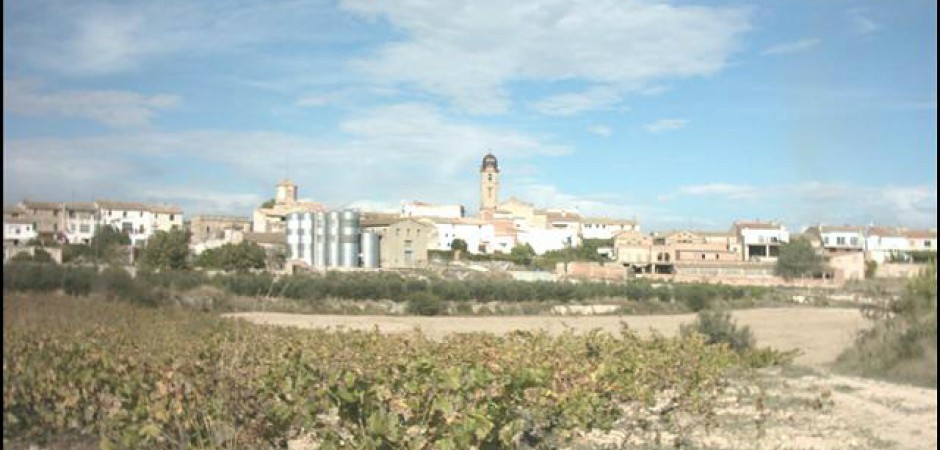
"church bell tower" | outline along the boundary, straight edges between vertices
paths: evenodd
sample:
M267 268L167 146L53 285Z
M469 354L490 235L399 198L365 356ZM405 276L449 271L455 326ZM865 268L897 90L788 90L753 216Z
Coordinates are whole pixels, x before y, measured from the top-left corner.
M490 214L498 208L499 198L499 171L497 159L492 153L489 153L483 158L480 170L480 212L481 216Z

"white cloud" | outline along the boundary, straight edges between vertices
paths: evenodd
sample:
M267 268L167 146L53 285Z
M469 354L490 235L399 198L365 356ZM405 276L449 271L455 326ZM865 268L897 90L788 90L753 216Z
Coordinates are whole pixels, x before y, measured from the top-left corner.
M159 196L164 187L173 186L188 171L194 182L186 190L217 192L227 184L233 196L252 195L268 198L275 182L285 176L285 169L300 186L302 196L337 206L365 198L375 202L396 202L401 198L464 204L471 208L477 204L477 170L481 157L491 148L503 163L567 153L571 150L538 137L496 127L481 127L452 120L433 107L422 104L402 104L362 111L339 125L349 139L333 141L283 133L244 131L143 132L80 138L13 139L4 141L4 174L12 176L4 190L5 200L17 200L24 195L57 199L74 189L79 198L118 192L127 198L144 195ZM164 196L194 207L213 206L228 208L254 201L255 197L247 197L240 203L222 204L221 198L170 191ZM165 162L184 158L188 163L182 167Z
M147 125L158 110L174 107L180 103L180 97L175 95L161 94L149 96L127 91L103 90L77 90L54 92L39 92L39 82L19 79L11 80L4 79L4 112L20 115L33 116L41 116L54 115L90 119L111 126L118 127Z
M678 192L685 195L704 196L710 195L726 197L730 199L744 199L755 198L759 192L753 187L748 185L741 185L722 183L713 183L709 184L685 186L679 188Z
M823 41L817 38L804 38L796 41L783 43L772 46L764 50L761 54L765 55L792 54L807 50L815 47Z
M588 127L588 131L595 134L605 137L609 137L613 134L613 130L609 126L603 125L592 125Z
M904 186L889 185L883 186L864 186L849 183L810 181L806 182L758 187L723 183L684 186L671 193L660 196L659 200L672 200L685 196L710 196L739 201L748 200L751 208L759 207L775 211L778 216L791 223L846 223L863 225L873 222L880 224L893 224L920 227L937 226L937 186L920 185ZM748 207L742 206L738 215L749 215Z
M302 97L295 102L295 106L306 107L315 107L324 106L330 104L333 100L327 95L319 95L313 94Z
M645 125L644 128L651 133L659 133L677 130L685 127L690 121L683 119L661 119Z
M709 75L721 70L736 47L738 36L750 28L748 11L740 8L689 6L642 0L606 0L578 3L556 0L506 3L502 1L430 2L415 0L394 3L350 0L342 2L342 7L369 17L386 19L406 36L402 40L383 46L375 55L358 60L358 67L377 80L414 85L426 91L449 98L459 107L472 112L502 112L509 106L509 83L521 81L582 80L591 87L608 86L622 91L640 88L652 81L671 78Z
M236 2L207 0L198 2L169 0L158 2L26 2L11 10L9 24L4 24L4 50L14 55L14 59L44 70L51 70L61 74L80 76L94 76L138 70L155 60L181 54L191 56L248 50L257 45L273 42L333 43L354 41L361 38L332 29L327 33L317 31L328 25L330 19L319 2L303 0L284 2L249 0ZM38 17L43 20L19 20L27 16L31 19Z
M881 25L868 17L862 9L854 8L847 11L847 14L852 25L855 31L860 34L868 34L873 33L881 29Z
M609 109L620 103L622 96L616 89L608 88L595 88L586 91L573 93L568 93L552 96L534 103L529 106L539 113L549 115L568 116L591 110L605 109Z

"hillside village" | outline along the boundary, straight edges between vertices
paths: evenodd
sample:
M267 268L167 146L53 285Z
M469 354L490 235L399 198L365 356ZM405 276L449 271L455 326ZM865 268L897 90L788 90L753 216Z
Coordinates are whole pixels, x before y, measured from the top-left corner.
M283 264L270 264L269 270L409 270L443 264L463 266L479 271L512 269L512 264L482 264L522 250L535 256L593 244L599 254L587 260L564 260L550 270L534 274L509 270L516 276L525 279L559 279L570 278L615 280L636 277L746 284L779 283L772 271L781 246L799 237L809 240L818 253L826 258L829 269L817 283L828 284L874 276L899 277L914 275L919 266L911 262L937 251L937 231L894 226L815 225L794 234L779 222L738 220L722 231L682 230L652 233L643 231L635 219L584 216L575 211L557 208L541 208L515 197L500 201L500 170L497 158L491 152L483 157L479 170L480 204L476 216L468 216L463 205L403 201L399 213L352 210L330 211L321 203L298 200L299 187L287 178L276 185L274 198L252 211L251 216L193 215L187 219L179 206L108 200L77 202L22 201L3 210L4 260L41 245L61 262L60 244L90 244L97 226L107 226L128 236L131 249L140 249L155 233L186 229L190 234L190 251L193 256L230 244L253 242L283 260Z

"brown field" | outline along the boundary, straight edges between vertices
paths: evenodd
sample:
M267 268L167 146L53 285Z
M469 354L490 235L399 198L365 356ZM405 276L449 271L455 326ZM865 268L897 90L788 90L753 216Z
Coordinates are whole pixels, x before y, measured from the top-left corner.
M622 323L643 334L649 334L652 329L666 336L677 335L680 324L694 320L695 314L634 316L525 316L453 317L304 315L284 313L251 312L228 314L227 317L240 318L257 323L312 328L378 329L384 332L407 332L418 328L427 335L436 338L452 333L481 332L505 333L515 330L544 330L550 333L559 333L569 329L582 333L597 328L613 332L619 331ZM842 349L851 343L856 332L867 324L856 309L828 309L807 307L740 310L732 313L740 325L750 326L760 345L767 345L783 350L798 348L804 353L796 359L799 364L821 365L834 361Z
M758 440L753 411L741 408L726 411L721 417L727 425L694 440L703 448L768 449L923 449L936 447L937 396L935 390L831 374L827 368L845 347L851 344L857 331L868 325L857 310L800 307L733 311L733 316L739 324L750 326L760 344L784 350L797 348L802 352L795 362L806 369L769 372L762 385L773 404L763 423L763 437ZM647 316L500 316L478 317L352 316L309 315L252 312L226 315L258 323L309 328L379 329L384 332L408 332L418 328L430 337L439 338L451 333L470 332L505 333L514 330L545 330L550 333L560 333L570 328L577 333L598 329L617 332L623 323L643 334L649 334L653 330L668 336L678 333L680 324L694 320L694 314ZM629 426L624 424L624 430L590 438L585 447L627 448L631 447Z

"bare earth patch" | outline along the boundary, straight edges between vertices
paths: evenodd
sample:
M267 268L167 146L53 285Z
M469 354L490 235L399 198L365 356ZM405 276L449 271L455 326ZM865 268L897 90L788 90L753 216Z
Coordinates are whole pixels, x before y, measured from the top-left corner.
M451 333L483 332L506 333L515 330L543 330L555 334L570 329L576 332L585 332L596 328L617 333L623 323L642 334L648 334L653 330L667 336L677 335L681 324L695 320L695 314L634 316L475 316L469 317L365 316L309 315L282 313L251 312L227 314L226 317L245 319L256 323L309 328L333 328L370 330L376 327L383 332L409 332L417 328L432 338L440 338ZM856 332L868 325L856 309L829 309L806 307L739 310L731 313L740 325L750 326L760 345L768 345L781 350L799 348L804 353L796 359L799 364L818 365L834 361L843 348L852 342Z
M869 325L856 309L774 308L733 311L733 316L740 325L750 326L760 344L783 350L798 348L803 352L795 362L808 369L766 370L755 380L742 380L739 386L730 386L723 401L724 405L710 431L699 429L686 437L685 443L693 448L738 449L924 449L937 447L937 398L935 390L831 374L825 369L853 340L856 332ZM303 315L257 312L226 315L257 323L307 328L378 329L383 332L409 332L417 328L435 339L451 333L478 332L506 333L515 330L543 330L554 334L566 331L584 332L597 328L617 333L623 323L644 335L654 331L669 336L678 334L680 324L694 320L694 314L649 316L580 316L576 317L528 316L448 317ZM671 448L675 437L655 433L655 429L638 429L635 423L626 422L610 433L590 433L577 448L658 448L656 441L664 448Z

